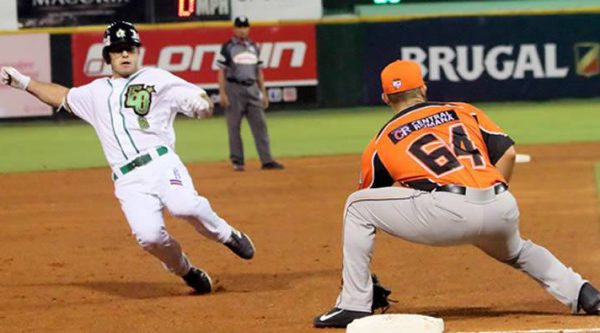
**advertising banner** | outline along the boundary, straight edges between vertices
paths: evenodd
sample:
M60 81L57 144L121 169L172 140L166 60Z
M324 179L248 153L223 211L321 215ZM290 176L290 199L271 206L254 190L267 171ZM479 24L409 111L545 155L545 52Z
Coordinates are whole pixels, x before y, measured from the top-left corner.
M24 74L36 79L48 82L51 81L50 54L49 34L20 34L18 35L0 35L0 66L9 66L14 67ZM14 89L5 85L0 85L0 118L6 118L21 117L48 116L52 115L52 108L44 104L26 92Z
M0 1L0 30L16 30L18 27L17 22L17 10L16 1L13 0L9 1Z
M386 64L396 59L415 60L422 65L430 99L434 100L495 101L530 100L600 96L600 15L583 14L577 15L483 17L430 19L401 22L366 24L365 29L365 64L363 74L367 91L365 103L379 104L381 89L379 79L380 72Z
M147 22L146 9L147 0L70 0L66 1L48 0L18 0L18 19L21 26L25 28L32 27L49 27L90 25L99 24L106 25L115 20L120 19L135 22Z
M272 102L314 102L317 82L315 30L315 25L289 25L287 26L261 26L253 27L250 34L251 39L258 43L260 48L260 58L264 63L263 71ZM205 89L218 89L217 77L218 69L216 61L222 45L232 37L232 28L191 28L189 29L140 31L141 40L143 45L140 52L141 66L156 66L166 70ZM76 87L100 77L110 75L111 69L102 58L102 33L80 33L72 35L73 73L73 82Z
M232 17L243 15L249 17L250 21L257 20L267 21L282 20L296 20L319 19L322 17L322 0L304 0L300 1L294 0L231 0L232 12Z

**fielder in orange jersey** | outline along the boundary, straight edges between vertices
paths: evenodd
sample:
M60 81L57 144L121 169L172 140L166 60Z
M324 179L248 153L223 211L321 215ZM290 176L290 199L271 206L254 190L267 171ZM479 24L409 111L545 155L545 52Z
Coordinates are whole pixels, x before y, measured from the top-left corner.
M546 249L528 240L522 240L519 230L519 210L515 199L508 188L515 161L514 141L480 110L466 103L450 103L428 102L426 96L427 88L423 81L419 64L414 62L397 60L385 67L381 73L382 99L393 111L394 115L372 139L363 153L359 191L350 195L346 203L344 215L343 274L343 286L334 308L313 320L314 327L345 327L355 319L371 315L375 309L388 303L382 296L381 287L369 270L376 228L413 243L437 246L472 244L493 258L524 272L539 283L557 300L570 308L572 313L583 312L589 315L598 315L600 311L600 293L577 273L562 263ZM384 288L383 297L390 295Z

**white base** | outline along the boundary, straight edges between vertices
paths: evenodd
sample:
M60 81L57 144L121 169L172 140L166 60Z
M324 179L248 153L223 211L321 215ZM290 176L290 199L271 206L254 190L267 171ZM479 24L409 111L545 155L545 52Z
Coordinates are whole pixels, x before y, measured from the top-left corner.
M383 314L370 316L355 320L347 326L346 333L434 333L443 333L444 329L444 323L442 319L438 318L421 315L403 314Z
M517 154L516 157L516 163L529 163L531 160L531 156L526 154Z

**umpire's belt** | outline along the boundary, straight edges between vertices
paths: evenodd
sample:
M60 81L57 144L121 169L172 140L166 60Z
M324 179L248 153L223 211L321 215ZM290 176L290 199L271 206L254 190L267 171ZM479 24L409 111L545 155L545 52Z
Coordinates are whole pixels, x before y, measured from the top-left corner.
M246 86L252 86L257 81L249 79L247 80L238 80L234 78L227 78L227 81L233 83Z
M113 180L117 180L119 176L123 176L127 174L137 168L145 165L151 162L153 158L155 152L157 157L164 155L168 153L168 148L164 146L160 146L148 153L139 156L134 159L130 162L118 168L119 175L117 175L117 172L113 172Z
M459 185L451 184L447 184L449 185L445 185L435 188L434 191L439 192L447 192L462 195L466 195L467 193L467 187L466 187ZM507 185L503 183L498 183L493 186L494 193L497 195L502 193L508 190L508 185Z

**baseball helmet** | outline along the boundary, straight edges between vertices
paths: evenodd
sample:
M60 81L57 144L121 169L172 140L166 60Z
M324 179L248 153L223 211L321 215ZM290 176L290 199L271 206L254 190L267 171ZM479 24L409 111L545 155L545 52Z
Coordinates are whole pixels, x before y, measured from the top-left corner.
M141 41L138 32L133 24L129 22L123 21L115 21L108 26L104 33L103 40L104 47L103 50L103 57L106 63L110 63L110 58L109 53L110 49L116 45L123 44L129 45L133 45L137 47L141 47Z

